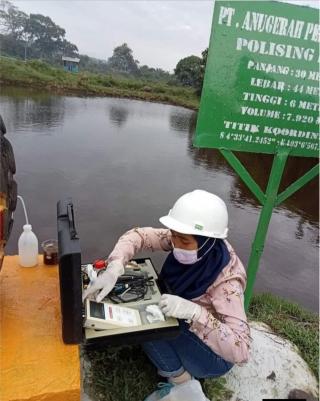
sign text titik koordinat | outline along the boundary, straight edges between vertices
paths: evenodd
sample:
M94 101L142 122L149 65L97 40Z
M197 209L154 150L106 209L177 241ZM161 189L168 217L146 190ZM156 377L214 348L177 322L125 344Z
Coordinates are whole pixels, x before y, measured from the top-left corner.
M206 70L196 133L195 146L221 148L250 152L267 153L276 153L277 146L290 149L290 155L316 157L319 149L319 25L318 9L268 1L216 1Z
M248 281L245 293L245 308L248 309L273 209L319 174L319 164L315 166L280 193L278 192L283 172L288 156L317 157L319 152L319 21L319 10L313 8L271 1L216 1L204 81L194 143L197 147L218 148L261 204L262 208L247 268ZM273 163L265 193L258 185L233 152L238 151L274 154Z

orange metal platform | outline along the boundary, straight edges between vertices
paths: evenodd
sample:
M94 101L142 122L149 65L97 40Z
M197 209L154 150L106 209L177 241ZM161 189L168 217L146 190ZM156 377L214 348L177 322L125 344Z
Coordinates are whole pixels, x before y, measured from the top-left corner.
M61 324L58 270L57 266L47 266L42 264L42 256L39 256L39 266L29 268L19 267L17 256L5 256L3 267L0 273L0 327L1 331L0 344L0 401L80 401L80 366L79 347L63 343L61 335Z

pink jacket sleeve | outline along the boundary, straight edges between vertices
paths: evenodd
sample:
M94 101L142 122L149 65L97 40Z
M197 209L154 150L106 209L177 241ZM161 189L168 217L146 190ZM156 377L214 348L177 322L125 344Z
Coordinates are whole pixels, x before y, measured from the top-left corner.
M138 252L146 250L152 251L161 250L168 251L172 249L171 242L171 234L169 229L157 229L149 227L142 228L135 228L127 232L120 237L113 250L108 258L108 262L115 260L121 260L125 264L137 254Z
M194 300L196 302L202 306L202 312L198 321L192 323L190 330L194 333L217 354L226 360L233 363L243 363L248 361L250 344L251 340L249 327L244 308L244 299L243 295L246 282L246 274L243 265L230 245L227 243L230 252L231 258L230 262L219 275L213 284L209 287L204 295Z

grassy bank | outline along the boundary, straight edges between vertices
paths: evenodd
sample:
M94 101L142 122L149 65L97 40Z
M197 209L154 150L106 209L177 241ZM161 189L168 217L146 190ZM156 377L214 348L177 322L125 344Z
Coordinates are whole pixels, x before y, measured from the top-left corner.
M186 107L194 110L198 108L199 100L193 89L136 79L117 77L105 74L96 74L85 72L76 74L70 73L58 68L51 67L50 65L38 60L24 61L0 57L0 84L37 88L61 94L68 94L92 96L106 96L138 99L149 101L164 103Z
M302 357L307 362L314 374L318 377L319 373L319 319L317 315L302 308L297 304L283 300L270 294L260 294L254 296L250 306L249 319L261 321L267 324L277 333L281 336L289 340L297 346L300 351Z
M146 357L139 346L130 347L111 347L104 351L84 353L84 359L88 364L86 369L85 387L95 400L104 401L141 401L154 390L159 379L155 369ZM318 377L318 358L319 352L318 329L318 316L305 310L298 305L291 303L269 294L263 294L254 296L250 306L249 319L261 321L271 326L274 331L283 337L292 341L299 349L302 355L314 373ZM230 391L224 387L225 382L223 378L205 380L203 386L208 398L217 401L226 401L230 395Z

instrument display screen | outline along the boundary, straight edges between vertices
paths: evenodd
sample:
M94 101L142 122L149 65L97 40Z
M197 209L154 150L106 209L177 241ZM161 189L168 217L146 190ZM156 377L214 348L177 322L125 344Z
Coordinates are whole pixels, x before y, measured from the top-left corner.
M104 305L105 304L92 301L90 301L90 315L93 317L101 319L105 319L105 312Z

